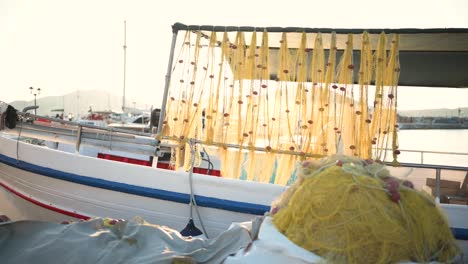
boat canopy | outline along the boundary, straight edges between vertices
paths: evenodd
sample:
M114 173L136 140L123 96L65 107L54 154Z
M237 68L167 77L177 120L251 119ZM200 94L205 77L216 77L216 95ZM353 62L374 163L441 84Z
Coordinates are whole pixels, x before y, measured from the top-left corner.
M418 29L412 28L392 29L388 28L378 29L342 29L320 28L284 27L213 26L207 25L186 25L176 22L173 26L173 32L190 30L191 31L203 31L207 39L212 31L220 32L218 40L222 41L222 32L245 32L247 40L249 32L259 32L268 31L271 57L277 57L283 32L288 32L288 48L298 48L301 41L301 35L304 31L313 42L317 33L321 33L326 56L328 56L328 48L332 33L336 32L337 57L341 56L345 48L348 34L360 35L364 32L368 32L372 48L376 46L380 33L391 34L399 34L400 39L399 48L399 58L401 70L398 86L442 87L463 88L468 88L468 32L468 28L438 28ZM355 67L360 69L360 51L361 47L360 38L356 37L354 42L353 59ZM271 64L271 79L276 79L275 66ZM356 70L354 78L357 82L358 78Z

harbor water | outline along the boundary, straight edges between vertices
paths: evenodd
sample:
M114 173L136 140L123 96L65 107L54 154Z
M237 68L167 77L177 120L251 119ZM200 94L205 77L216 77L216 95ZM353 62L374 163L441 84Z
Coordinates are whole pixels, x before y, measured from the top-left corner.
M419 163L441 165L461 166L468 167L468 129L417 129L413 130L400 130L398 134L399 149L402 151L398 158L400 162L411 163ZM437 152L445 152L448 154L440 153Z

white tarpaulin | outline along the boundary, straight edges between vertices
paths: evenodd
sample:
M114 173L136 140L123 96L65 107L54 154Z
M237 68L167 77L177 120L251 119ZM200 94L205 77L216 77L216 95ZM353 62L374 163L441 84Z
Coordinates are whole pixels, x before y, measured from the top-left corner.
M212 239L182 237L178 231L166 227L149 224L138 218L128 221L120 222L112 226L108 225L104 219L97 219L65 225L54 223L34 221L20 221L0 224L0 264L19 264L32 263L39 264L44 263L51 264L58 263L62 264L83 263L115 264L120 263L197 263L250 264L264 263L273 264L296 263L327 263L323 258L296 245L275 228L270 217L256 219L252 222L232 224L229 229ZM403 262L407 264L415 262Z
M4 264L47 263L136 263L173 263L174 259L186 257L197 263L220 263L229 255L237 252L248 245L251 241L249 227L242 224L234 224L227 230L214 239L190 238L183 237L176 231L166 227L149 224L137 218L130 221L119 222L111 227L102 219L97 219L65 225L56 223L33 221L20 221L0 224L0 263Z

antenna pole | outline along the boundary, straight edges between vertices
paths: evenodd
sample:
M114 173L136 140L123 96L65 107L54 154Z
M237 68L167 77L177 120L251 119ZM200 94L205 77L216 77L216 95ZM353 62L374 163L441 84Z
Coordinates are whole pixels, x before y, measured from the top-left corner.
M171 76L171 71L173 62L174 54L175 47L177 39L177 31L174 31L173 34L171 47L170 52L169 59L166 76L165 77L165 85L163 97L162 105L160 113L158 126L157 128L157 132L159 135L162 131L163 122L165 118L166 106L167 104L168 92L170 84Z
M126 78L126 51L127 47L126 42L126 21L124 21L124 43L123 47L124 53L124 60L123 67L124 65L123 74L123 96L122 107L122 111L125 112L125 96Z

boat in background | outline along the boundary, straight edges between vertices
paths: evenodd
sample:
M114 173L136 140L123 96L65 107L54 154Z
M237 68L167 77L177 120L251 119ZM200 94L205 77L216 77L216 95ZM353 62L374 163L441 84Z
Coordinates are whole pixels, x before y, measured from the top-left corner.
M114 128L132 130L136 131L149 133L150 131L150 120L151 118L150 113L140 113L142 114L135 115L129 118L124 121L119 121L121 122L116 121L109 123L108 126L110 128Z

